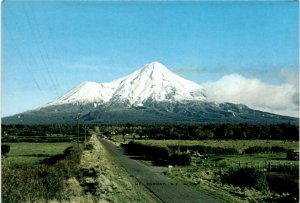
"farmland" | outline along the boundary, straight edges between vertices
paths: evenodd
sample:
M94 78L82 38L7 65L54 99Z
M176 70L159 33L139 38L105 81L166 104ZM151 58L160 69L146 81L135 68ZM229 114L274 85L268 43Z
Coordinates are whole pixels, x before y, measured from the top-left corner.
M71 126L58 127L48 126L19 126L10 128L5 126L5 134L4 139L16 142L2 142L2 153L5 146L9 146L8 152L2 155L2 201L7 203L28 202L112 202L138 202L142 201L151 202L160 202L143 187L136 184L135 179L129 176L127 172L116 163L111 155L106 152L95 136L91 136L91 131L87 130L87 142L74 143L74 140L86 140L83 133L78 138L69 130L76 129ZM43 130L50 132L41 136ZM59 130L61 134L52 132ZM52 142L54 136L56 141ZM69 138L69 142L64 141ZM57 140L60 137L64 139ZM93 125L90 129L94 129ZM33 138L34 142L30 142Z
M199 141L195 140L137 140L127 139L128 143L133 146L137 146L144 157L150 157L154 165L162 165L173 164L169 160L162 162L153 151L160 149L160 151L164 150L168 152L170 157L175 153L190 154L190 163L180 166L182 162L176 162L177 166L175 165L172 170L165 170L165 175L183 182L193 188L202 192L213 195L226 202L253 202L283 201L296 202L298 197L296 191L298 191L298 171L299 165L297 160L287 160L287 151L298 150L298 142L292 141L270 140L223 140L219 141L215 140L203 140ZM231 183L231 179L224 181L229 174L234 174L238 171L248 170L255 175L257 173L262 175L266 189L254 188L254 185L238 186ZM238 184L242 183L248 172L239 179ZM122 140L116 136L116 140ZM164 155L165 159L169 157ZM142 149L145 145L145 150Z
M83 149L82 144L75 144L73 141L82 140L82 136L76 136L76 126L43 126L39 125L35 126L18 125L8 126L2 125L2 144L1 148L2 152L1 162L2 178L2 201L10 203L13 202L46 202L50 200L54 200L62 201L69 198L65 194L66 182L69 178L76 177L80 175L79 165L81 156ZM3 153L5 148L6 153Z
M137 140L137 142L153 145L176 146L185 146L189 147L193 146L197 146L202 145L200 146L218 147L229 148L233 148L237 149L239 153L242 153L247 148L256 146L259 147L272 147L277 146L289 149L295 150L299 148L299 142L292 141L278 140Z
M92 200L115 201L123 197L122 193L129 194L127 190L134 189L136 198L147 198L150 202L154 199L146 193L145 188L133 186L134 180L118 164L113 161L114 157L107 153L95 138L90 136L93 131L117 145L124 148L128 155L133 155L146 164L160 169L163 174L171 178L182 182L190 187L226 202L297 202L299 198L298 193L299 164L296 158L287 156L299 150L299 140L297 134L296 126L288 125L271 126L231 125L216 124L205 126L136 126L131 125L119 126L87 126L87 130L81 126L77 135L78 130L76 126L5 126L2 130L2 143L10 146L9 152L2 157L3 184L2 190L7 202L33 201L55 199L61 201L65 200L76 201L83 198ZM19 189L13 187L21 187L25 194L38 194L36 195L20 196ZM85 148L83 144L86 134L89 141ZM239 133L244 134L243 139L237 139ZM121 175L125 182L117 182ZM292 135L282 139L289 131ZM46 187L49 182L50 186L51 192ZM10 183L13 188L6 188ZM29 188L41 189L36 191ZM29 183L22 186L22 182ZM172 164L172 169L167 168ZM44 177L43 174L50 174ZM15 199L8 199L15 196ZM269 137L268 132L272 133ZM220 132L224 132L225 136Z
M2 160L3 163L20 164L37 164L43 160L44 159L59 154L63 154L64 150L72 145L72 143L65 142L61 143L37 143L24 142L20 143L3 143L1 144L6 144L10 146L10 151Z

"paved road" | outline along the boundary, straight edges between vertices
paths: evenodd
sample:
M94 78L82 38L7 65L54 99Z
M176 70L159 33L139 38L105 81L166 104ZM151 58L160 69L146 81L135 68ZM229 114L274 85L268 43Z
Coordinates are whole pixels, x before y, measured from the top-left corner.
M211 197L194 190L180 183L154 171L151 167L147 166L136 160L132 159L125 155L123 149L117 147L106 140L98 137L99 140L105 147L129 173L135 177L138 181L140 182L136 184L142 184L158 197L161 201L168 203L195 203L219 203L219 201Z

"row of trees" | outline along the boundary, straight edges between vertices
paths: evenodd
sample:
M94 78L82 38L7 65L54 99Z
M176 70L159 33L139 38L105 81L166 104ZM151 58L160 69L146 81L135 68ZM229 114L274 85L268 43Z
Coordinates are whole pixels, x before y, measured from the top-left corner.
M216 123L214 124L182 125L150 125L138 126L129 124L123 125L105 125L99 126L101 132L109 136L116 134L122 135L131 134L136 136L136 138L161 139L174 139L193 140L191 139L199 140L208 139L225 140L230 139L249 140L253 139L276 140L292 140L299 141L299 126L290 123L284 124L262 125L257 125L244 123L238 124L224 124ZM67 135L76 135L78 131L77 125L2 125L2 135L25 136L37 136L58 134ZM81 124L79 130L81 134L85 131L84 126ZM86 129L93 129L98 125L88 125Z
M223 124L215 123L217 124L189 125L158 125L140 126L126 125L117 127L115 126L110 126L102 127L102 130L108 134L114 131L118 134L128 134L132 133L137 135L139 138L160 139L177 139L190 140L194 139L199 140L209 139L224 140L230 139L249 140L253 139L276 140L292 140L299 141L299 125L287 124L261 125L248 124L244 123L238 124Z
M19 136L48 136L60 134L61 135L77 135L78 133L78 126L76 125L62 125L56 124L58 125L2 125L1 131L2 135ZM82 135L84 133L85 129L84 125L79 125L79 131Z

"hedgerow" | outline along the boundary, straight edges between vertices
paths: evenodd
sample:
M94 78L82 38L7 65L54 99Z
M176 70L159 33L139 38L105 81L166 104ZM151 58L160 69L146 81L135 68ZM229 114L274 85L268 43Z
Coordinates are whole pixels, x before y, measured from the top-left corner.
M191 159L189 154L176 152L172 153L168 146L161 146L144 144L132 141L131 141L126 145L124 145L126 152L132 154L136 155L143 156L150 158L157 164L161 165L162 164L186 165L188 165L191 163Z
M186 151L188 150L192 151L196 151L201 154L207 154L224 155L236 155L240 153L234 148L224 147L215 147L209 146L197 145L195 146L180 146L180 148L182 151ZM177 146L168 146L170 149L175 150L179 147Z
M249 147L246 149L244 151L245 154L250 154L265 153L274 152L272 153L282 152L286 152L289 150L283 147L277 146L268 147L260 146L252 146L254 147Z

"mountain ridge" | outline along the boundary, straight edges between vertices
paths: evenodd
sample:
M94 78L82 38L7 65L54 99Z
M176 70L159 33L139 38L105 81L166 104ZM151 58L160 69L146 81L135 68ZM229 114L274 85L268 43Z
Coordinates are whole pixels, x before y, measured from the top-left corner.
M278 115L252 109L243 104L219 103L207 101L203 87L191 81L185 79L175 74L162 64L158 62L152 62L145 65L128 75L124 77L105 83L100 83L88 81L81 83L56 100L35 109L8 117L2 118L2 123L7 124L15 124L28 123L32 124L41 123L73 123L79 112L83 122L92 123L137 123L141 124L162 123L199 123L222 122L249 123L283 123L285 122L298 123L299 119L291 117Z
M88 81L82 83L77 86L58 99L47 104L45 106L70 103L96 103L101 104L107 102L119 102L128 101L130 105L141 105L150 99L153 101L164 101L168 100L171 101L196 100L200 100L202 101L206 99L203 92L203 88L199 85L191 81L185 79L173 73L161 63L156 61L146 64L137 70L126 76L106 83L99 83Z

